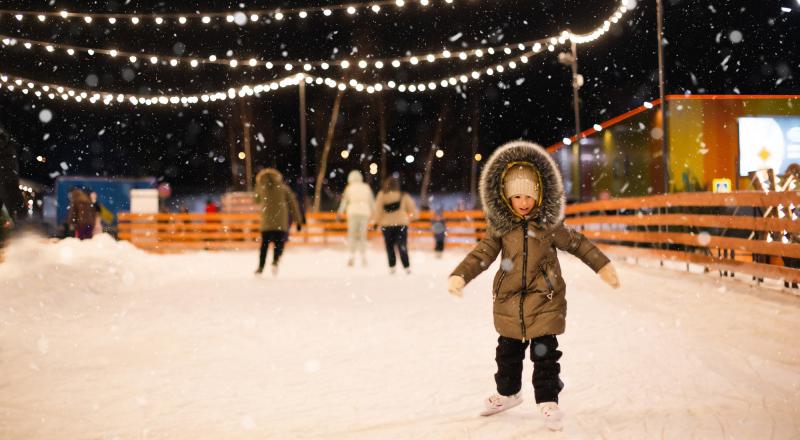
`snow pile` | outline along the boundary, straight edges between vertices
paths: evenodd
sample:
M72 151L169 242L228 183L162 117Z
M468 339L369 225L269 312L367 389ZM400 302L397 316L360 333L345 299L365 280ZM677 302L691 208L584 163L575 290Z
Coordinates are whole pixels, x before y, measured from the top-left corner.
M100 234L91 239L82 242L75 238L69 238L58 241L33 235L25 235L12 242L5 253L5 262L0 265L0 279L17 287L16 292L25 294L39 292L57 296L72 294L91 293L99 294L110 293L135 285L137 273L146 268L157 267L157 262L152 260L149 256L126 241L117 241L106 234ZM4 294L4 299L9 299L8 294Z
M800 436L800 305L795 297L767 295L744 284L705 275L618 264L623 289L612 291L574 257L561 258L570 302L566 335L560 336L564 390L560 400L566 416L564 434L547 432L533 404L530 361L526 361L523 389L525 403L511 411L488 418L477 417L484 398L493 392L495 334L491 322L491 275L485 274L466 287L463 301L446 295L444 280L466 251L452 249L440 260L427 251L412 251L412 275L387 273L384 253L377 247L369 252L369 267L347 268L347 255L339 251L288 246L278 276L254 276L257 252L202 252L173 255L148 254L103 236L89 241L47 241L31 237L13 243L0 270L0 439L92 438L103 439L397 439L616 438L796 438Z

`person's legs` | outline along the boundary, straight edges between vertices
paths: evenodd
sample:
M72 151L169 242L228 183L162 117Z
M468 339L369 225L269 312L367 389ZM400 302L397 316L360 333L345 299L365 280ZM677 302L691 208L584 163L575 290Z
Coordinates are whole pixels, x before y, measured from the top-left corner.
M269 231L261 231L261 243L260 248L259 259L258 272L262 271L264 267L268 250L269 242Z
M369 221L369 217L365 216L360 216L356 218L357 226L357 241L356 250L360 252L363 256L366 252L367 242L368 239L367 234L368 225Z
M404 268L409 269L410 263L408 253L407 241L408 233L408 226L401 226L398 231L398 235L397 244L400 257L402 263Z
M496 351L497 374L494 375L498 393L504 396L511 396L517 394L521 388L521 382L525 353L528 343L515 339L499 336Z
M531 340L531 359L534 364L533 381L536 403L547 402L558 402L558 395L564 386L559 376L560 372L560 364L558 362L562 355L561 351L557 350L558 342L555 335L545 335Z
M358 244L359 237L359 233L358 229L359 225L358 218L354 216L348 216L347 220L348 236L348 245L350 256L351 262L354 257Z
M397 227L382 227L382 231L384 238L387 254L389 266L391 268L395 267L396 263L396 256L394 250L395 245L397 240Z
M270 238L274 243L273 260L272 265L277 266L282 255L285 243L288 237L286 232L278 231L274 231L274 235Z

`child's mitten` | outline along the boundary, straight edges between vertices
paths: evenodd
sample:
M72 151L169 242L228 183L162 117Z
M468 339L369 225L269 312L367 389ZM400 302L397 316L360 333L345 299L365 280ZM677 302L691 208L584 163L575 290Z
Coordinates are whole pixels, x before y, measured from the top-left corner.
M457 275L449 276L448 283L448 289L449 293L457 297L463 297L463 289L465 285L465 281L462 277Z
M608 263L599 270L598 273L602 280L614 288L619 288L620 284L616 271L614 267L611 263Z

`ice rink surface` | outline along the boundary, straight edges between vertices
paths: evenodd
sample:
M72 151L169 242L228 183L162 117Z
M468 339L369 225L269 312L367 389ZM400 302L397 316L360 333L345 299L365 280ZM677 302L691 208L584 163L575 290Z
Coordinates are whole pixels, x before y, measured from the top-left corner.
M0 267L0 439L424 439L800 439L800 299L738 281L615 260L623 287L614 291L574 257L561 255L569 305L566 334L561 335L564 432L547 432L533 401L530 361L526 361L523 405L487 419L478 416L484 398L493 393L495 332L491 320L491 273L485 273L466 287L463 301L446 294L446 277L467 251L451 248L441 260L425 249L412 252L412 274L388 274L384 255L377 247L369 252L368 267L347 268L344 250L288 247L277 277L252 275L258 257L252 252L201 252L172 255L148 254L103 235L85 243L70 239L54 242L29 237L13 243Z

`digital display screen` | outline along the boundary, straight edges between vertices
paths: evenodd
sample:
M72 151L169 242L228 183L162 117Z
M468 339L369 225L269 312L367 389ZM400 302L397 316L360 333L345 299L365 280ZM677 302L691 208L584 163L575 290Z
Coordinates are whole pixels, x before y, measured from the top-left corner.
M739 176L747 176L750 172L762 169L773 169L776 175L782 175L790 163L800 163L800 117L784 117L746 117L738 118L739 136Z

